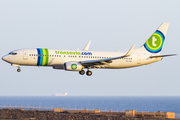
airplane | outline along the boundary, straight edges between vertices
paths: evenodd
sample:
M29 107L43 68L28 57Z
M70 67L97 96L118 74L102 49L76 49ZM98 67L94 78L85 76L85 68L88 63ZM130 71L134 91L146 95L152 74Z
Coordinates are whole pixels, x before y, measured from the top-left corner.
M19 72L21 71L20 66L46 66L51 67L54 69L61 69L69 71L79 71L80 76L85 74L84 68L85 69L87 69L86 73L87 77L92 75L92 72L88 69L100 69L98 68L107 69L118 69L135 67L144 65L148 65L155 62L159 61L163 59L163 57L172 56L176 55L177 54L162 55L160 54L164 43L169 23L162 23L161 25L151 36L140 48L134 49L135 45L132 46L129 51L125 52L115 52L93 51L89 51L89 48L91 41L89 41L83 50L65 50L51 49L43 48L27 49L15 50L6 55L2 57L2 61L3 60L9 63L13 66L14 66L18 67L17 71Z

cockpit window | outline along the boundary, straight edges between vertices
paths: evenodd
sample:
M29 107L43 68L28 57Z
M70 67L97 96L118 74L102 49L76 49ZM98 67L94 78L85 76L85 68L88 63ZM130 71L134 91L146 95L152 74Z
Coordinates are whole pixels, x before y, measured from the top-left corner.
M9 54L12 55L17 55L17 53L10 52Z

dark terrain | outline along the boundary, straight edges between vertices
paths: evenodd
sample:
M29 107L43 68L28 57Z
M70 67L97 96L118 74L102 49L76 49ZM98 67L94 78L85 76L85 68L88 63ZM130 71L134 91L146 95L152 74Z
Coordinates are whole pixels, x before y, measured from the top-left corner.
M59 113L51 111L42 111L32 110L28 110L12 109L13 110L5 109L1 109L0 112L0 120L156 120L154 119L161 120L169 120L166 118L162 118L144 117L128 117L124 115L104 115L89 113L69 113L67 112ZM172 120L174 119L169 119ZM177 118L176 120L178 120Z

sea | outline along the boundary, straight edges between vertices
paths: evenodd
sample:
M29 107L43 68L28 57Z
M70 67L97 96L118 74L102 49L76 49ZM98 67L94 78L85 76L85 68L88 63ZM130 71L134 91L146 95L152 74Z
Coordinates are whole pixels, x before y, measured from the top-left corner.
M40 106L48 106L62 108L62 107L81 108L85 109L88 108L98 109L117 110L130 110L155 112L161 111L162 112L171 112L180 113L180 96L0 96L0 105L19 105Z

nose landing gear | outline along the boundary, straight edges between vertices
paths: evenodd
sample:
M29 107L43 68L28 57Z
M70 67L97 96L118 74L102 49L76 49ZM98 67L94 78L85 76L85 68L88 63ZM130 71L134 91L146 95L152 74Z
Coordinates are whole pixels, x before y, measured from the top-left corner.
M17 72L20 72L21 71L20 67L18 67Z
M17 72L20 72L21 71L20 66L21 65L15 64L10 64L13 66L18 67Z

